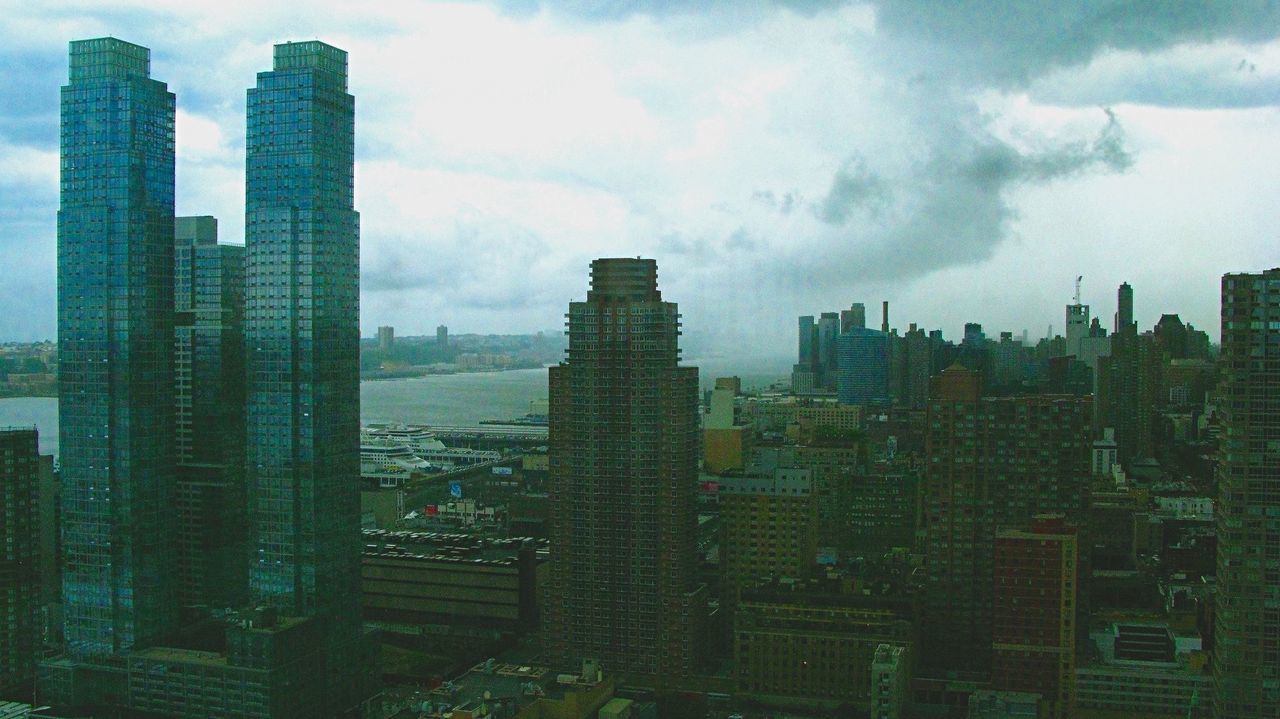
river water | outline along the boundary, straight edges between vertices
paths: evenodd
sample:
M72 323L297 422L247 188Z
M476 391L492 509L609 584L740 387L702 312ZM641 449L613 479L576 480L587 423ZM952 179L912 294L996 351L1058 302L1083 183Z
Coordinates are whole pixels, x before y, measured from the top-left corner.
M504 420L523 416L532 400L547 398L547 370L543 368L485 373L465 373L405 379L361 381L361 415L364 422L399 422L450 425L474 424L489 419ZM712 386L716 377L734 375L741 376L744 389L762 388L784 379L788 369L785 358L763 359L707 358L684 362L699 367L701 384L704 390ZM36 426L40 434L40 452L57 454L58 422L57 400L53 398L2 398L0 402L0 426Z

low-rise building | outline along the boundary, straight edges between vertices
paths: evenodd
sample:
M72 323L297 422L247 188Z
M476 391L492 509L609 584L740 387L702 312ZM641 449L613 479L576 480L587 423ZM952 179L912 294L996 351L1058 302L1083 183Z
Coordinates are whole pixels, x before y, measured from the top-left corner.
M503 631L520 631L533 628L538 620L538 585L546 574L545 550L547 541L528 538L493 540L466 535L424 532L367 530L363 532L365 544L362 560L362 582L364 618L385 630L418 633L427 625L468 625Z
M753 422L758 430L782 432L788 425L807 424L845 430L856 430L861 428L863 416L863 407L855 405L840 405L832 398L828 400L770 396L751 399L743 403L742 414L744 422Z
M914 605L906 600L848 592L817 583L778 582L741 591L734 622L734 650L737 690L745 696L767 701L781 699L830 705L849 703L867 711L872 705L872 673L869 669L880 645L905 647L908 655L914 642L913 629Z
M973 693L969 698L967 719L1041 719L1044 715L1042 698L1038 694L1025 692L982 690Z
M849 431L836 429L824 430L819 438L799 446L762 447L754 453L755 461L751 471L766 474L780 468L809 470L812 476L814 501L816 506L818 533L818 543L823 546L848 547L849 510L852 505L853 487L866 463L864 445Z
M779 469L767 476L727 477L720 479L718 491L720 510L720 557L722 606L731 607L744 586L783 577L807 578L814 563L816 550L816 512L810 471L806 469Z
M1164 624L1148 622L1116 622L1090 634L1096 660L1076 668L1076 717L1083 719L1130 719L1137 716L1153 719L1176 719L1209 717L1212 713L1213 695L1213 677L1207 670L1207 659L1198 637L1176 635Z
M462 676L429 690L417 690L403 693L389 692L382 697L382 715L399 719L597 719L608 706L611 716L626 717L627 702L614 700L614 678L606 675L598 664L591 660L584 661L581 670L575 673L555 673L547 667L496 663L493 659L475 666Z
M210 651L181 647L155 646L110 659L80 661L66 658L49 659L39 664L40 701L54 706L49 717L80 717L76 706L113 707L128 716L218 717L235 716L247 719L307 719L325 714L324 634L323 619L279 616L274 608L259 608L226 618L225 651ZM351 670L352 675L363 675L362 681L375 681L379 669L375 643L368 634L358 640Z

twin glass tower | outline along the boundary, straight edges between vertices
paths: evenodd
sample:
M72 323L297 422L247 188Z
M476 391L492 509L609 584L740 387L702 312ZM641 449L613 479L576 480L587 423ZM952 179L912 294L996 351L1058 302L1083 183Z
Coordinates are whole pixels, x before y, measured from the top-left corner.
M175 347L175 96L149 73L150 50L112 37L71 42L69 83L61 93L61 202L58 217L58 312L60 424L66 649L71 660L108 665L141 650L168 642L179 632L175 543L174 351ZM261 73L248 93L244 291L244 493L249 524L247 574L250 602L290 617L314 618L323 628L327 676L342 671L360 636L359 574L358 215L354 208L354 98L348 93L346 52L317 41L276 45L273 70ZM335 679L331 706L343 706L350 698Z
M173 418L175 97L162 82L149 78L149 50L110 37L71 43L69 83L61 92L61 201L58 216L58 324L60 441L65 637L69 653L80 657L109 655L159 641L174 631L176 618L173 504L175 481Z

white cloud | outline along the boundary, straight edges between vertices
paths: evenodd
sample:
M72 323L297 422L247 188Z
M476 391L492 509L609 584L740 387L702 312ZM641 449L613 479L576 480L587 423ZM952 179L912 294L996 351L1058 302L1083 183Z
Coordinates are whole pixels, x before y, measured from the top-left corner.
M789 354L795 315L889 298L897 325L914 321L955 334L964 320L980 320L990 330L1061 324L1062 275L1085 274L1098 293L1112 297L1116 277L1132 281L1139 295L1202 324L1217 308L1212 273L1275 265L1273 212L1280 141L1272 102L1262 103L1280 71L1280 42L1211 39L1178 27L1162 48L1118 36L1087 39L1077 48L1041 48L1038 31L1008 41L988 33L981 49L910 34L914 26L895 11L856 6L795 12L760 3L745 11L626 12L604 18L549 9L514 15L484 4L390 3L302 5L235 1L216 5L185 2L15 6L0 14L0 33L14 39L12 51L64 61L67 39L111 33L153 48L153 74L178 94L178 212L219 216L223 240L242 241L245 91L270 64L272 42L317 37L348 50L357 112L357 208L362 214L363 324L394 324L401 333L429 332L442 321L459 331L513 331L557 327L567 302L585 293L588 261L597 255L657 256L665 295L683 305L688 333L754 346L759 354ZM9 144L0 160L14 187L56 188L56 150ZM990 72L990 58L1027 61L1009 72ZM1112 129L1098 105L1112 106L1119 123ZM48 80L51 107L65 75ZM1257 108L1236 113L1211 109L1224 104ZM38 232L52 237L52 214Z
M59 175L59 157L56 151L0 142L0 186L7 185L22 187L35 186L46 192L56 192Z

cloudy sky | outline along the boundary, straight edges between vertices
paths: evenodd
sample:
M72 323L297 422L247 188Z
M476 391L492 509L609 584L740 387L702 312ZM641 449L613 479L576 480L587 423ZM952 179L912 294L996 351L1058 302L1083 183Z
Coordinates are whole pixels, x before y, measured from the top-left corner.
M1119 282L1134 284L1140 326L1172 311L1216 336L1219 275L1280 265L1280 8L1271 0L1005 2L910 0L687 3L681 2L316 3L250 2L38 2L0 2L0 340L48 338L55 334L55 214L57 206L58 87L65 83L67 41L110 34L152 48L152 74L177 94L177 212L218 216L222 241L243 242L244 92L269 65L274 42L320 38L347 50L357 110L357 208L362 214L362 328L365 335L388 323L400 334L427 333L443 322L454 332L513 333L557 328L568 301L584 297L592 257L645 255L657 258L663 292L684 312L687 340L700 351L779 356L793 351L795 316L866 302L873 321L887 298L895 327L912 322L956 336L966 320L997 331L1060 332L1075 276L1084 275L1084 298L1110 327Z

